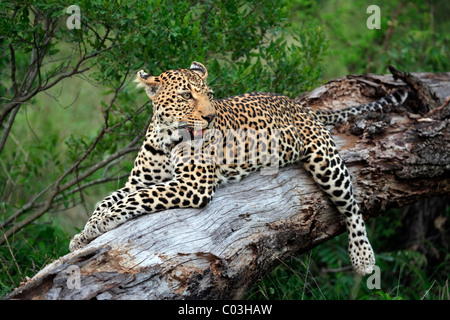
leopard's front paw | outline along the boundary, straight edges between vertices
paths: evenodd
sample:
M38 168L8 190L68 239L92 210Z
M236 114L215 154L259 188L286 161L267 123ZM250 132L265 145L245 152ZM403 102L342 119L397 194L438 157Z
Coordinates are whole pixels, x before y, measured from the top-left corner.
M98 235L88 231L92 230L90 229L88 224L87 224L84 229L78 234L76 234L70 242L69 247L70 251L72 252L78 249L80 249L84 247L94 239Z
M69 248L71 252L72 252L85 246L89 243L84 235L84 233L83 231L78 234L76 234L72 240L70 242Z
M74 236L69 245L70 251L73 251L81 248L85 246L93 240L116 226L117 222L113 220L112 222L105 217L101 219L97 216L91 216L91 217L86 224L83 230L78 234ZM105 221L110 222L105 224Z

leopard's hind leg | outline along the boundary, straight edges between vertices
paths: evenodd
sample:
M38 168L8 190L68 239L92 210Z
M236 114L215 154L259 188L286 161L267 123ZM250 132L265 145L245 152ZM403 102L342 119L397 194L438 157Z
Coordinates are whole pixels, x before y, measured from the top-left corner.
M366 233L365 225L357 203L354 198L350 174L338 152L330 134L327 130L319 125L316 129L316 134L311 138L306 138L305 149L302 161L306 170L311 173L314 180L329 197L336 206L339 212L344 215L348 233L349 245L348 249L352 266L357 273L362 275L371 273L375 262L374 254Z

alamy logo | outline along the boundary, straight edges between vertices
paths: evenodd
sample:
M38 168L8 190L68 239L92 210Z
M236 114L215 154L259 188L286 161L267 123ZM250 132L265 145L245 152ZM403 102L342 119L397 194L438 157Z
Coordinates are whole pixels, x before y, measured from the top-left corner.
M199 127L193 131L199 133L194 139L185 131L175 131L173 140L178 140L182 149L182 153L181 160L186 163L201 164L207 164L256 165L262 167L260 173L263 175L272 175L278 173L279 163L279 138L280 134L279 129L266 130L264 129L260 130L228 129L224 132L216 129L203 130Z
M66 269L66 273L68 276L66 283L68 289L80 289L81 287L81 280L80 269L79 267L75 265L71 265Z
M366 282L367 288L371 290L374 289L381 289L381 277L380 269L378 266L374 265L373 268L373 274L368 277Z
M376 5L371 5L367 8L366 12L367 14L371 14L368 18L366 22L366 25L368 29L381 29L381 23L380 19L381 13L380 7Z
M80 13L81 11L79 6L75 5L72 5L67 8L66 13L71 14L67 20L66 23L67 28L70 29L80 29L81 27Z

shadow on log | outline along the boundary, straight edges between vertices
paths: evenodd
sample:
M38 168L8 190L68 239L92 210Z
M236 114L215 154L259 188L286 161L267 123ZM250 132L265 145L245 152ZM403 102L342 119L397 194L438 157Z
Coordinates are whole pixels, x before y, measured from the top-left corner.
M284 259L308 251L345 230L341 216L299 165L280 169L275 175L254 174L237 184L229 184L218 189L212 203L204 209L174 209L137 218L101 236L82 249L62 257L47 266L34 277L4 298L7 299L236 299L241 297L252 285ZM405 103L405 107L388 113L372 113L364 115L336 128L332 132L341 155L352 174L356 197L366 218L375 217L391 207L402 206L431 196L447 194L450 190L449 178L450 166L450 98L450 73L432 74L415 72L410 75L431 89L433 102L425 105L427 97L422 97L419 92ZM314 109L336 109L371 102L407 84L390 76L366 75L362 76L350 76L332 81L311 92L302 95L296 99Z

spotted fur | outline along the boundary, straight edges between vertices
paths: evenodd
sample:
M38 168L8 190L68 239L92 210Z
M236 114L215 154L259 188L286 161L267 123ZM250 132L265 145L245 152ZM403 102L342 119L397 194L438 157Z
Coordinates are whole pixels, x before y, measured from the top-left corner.
M70 246L71 251L82 247L98 236L137 216L171 208L199 208L208 205L212 199L217 186L221 183L239 180L258 169L273 166L283 166L300 162L345 217L349 240L349 253L354 270L361 274L371 273L375 260L359 208L354 198L350 175L339 154L331 136L325 126L347 121L349 116L369 111L380 110L389 103L400 104L406 99L406 92L398 92L370 104L337 111L314 111L299 104L288 97L272 93L249 93L214 101L212 89L206 84L207 70L202 64L194 61L189 69L169 70L156 77L141 71L137 73L137 80L152 100L154 115L127 182L124 187L105 198L98 206L82 231L72 239Z

